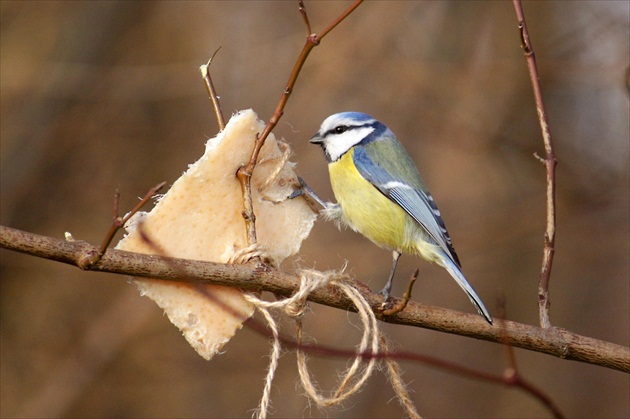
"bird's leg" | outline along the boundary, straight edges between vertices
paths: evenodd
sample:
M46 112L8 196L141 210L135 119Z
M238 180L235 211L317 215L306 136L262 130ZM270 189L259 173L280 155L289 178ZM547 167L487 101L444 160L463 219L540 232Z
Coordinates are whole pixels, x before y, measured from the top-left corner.
M288 199L293 199L299 196L303 196L311 208L315 211L317 211L315 203L319 204L325 210L328 206L314 191L313 189L308 186L304 180L300 177L297 178L300 184L300 187L294 191L291 195L289 195Z
M385 302L389 299L392 286L393 282L393 279L398 261L402 253L396 250L392 252L393 261L389 277L387 282L384 288L379 292L384 296Z

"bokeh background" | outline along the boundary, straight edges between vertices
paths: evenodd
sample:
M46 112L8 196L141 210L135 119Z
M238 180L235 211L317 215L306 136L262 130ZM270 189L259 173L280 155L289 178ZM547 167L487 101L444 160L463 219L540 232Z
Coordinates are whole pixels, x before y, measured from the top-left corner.
M198 68L221 46L211 70L226 114L252 107L265 120L269 119L307 34L295 2L21 2L1 1L0 5L1 169L1 224L59 238L68 230L77 238L99 243L110 225L114 190L121 190L123 208L130 208L148 188L163 180L172 183L203 151L203 143L218 131ZM290 142L299 173L325 198L332 199L322 151L306 142L326 116L344 110L366 111L387 124L399 137L418 164L446 220L466 274L492 311L504 297L509 319L537 325L537 279L541 263L545 215L545 171L532 153L544 153L529 80L511 2L383 2L366 2L322 42L308 59L276 133ZM226 352L207 363L193 351L155 305L140 296L124 277L90 272L2 250L0 415L8 417L249 417L260 400L270 347L267 340L246 327L226 346ZM629 269L629 3L625 1L548 1L523 4L536 52L559 164L557 249L551 284L551 323L584 335L628 346L630 342ZM520 371L571 417L629 417L630 380L628 374L516 349ZM431 417L549 417L539 403L522 392L446 373L435 367L406 362L402 366L420 414ZM338 270L347 260L349 272L379 290L390 267L390 254L358 235L319 220L298 257L283 266ZM375 374L364 389L341 407L323 411L309 405L298 383L293 352L282 357L272 394L274 417L399 417L403 415L383 374ZM383 324L398 348L434 356L500 375L506 364L504 349L498 345L430 331ZM414 267L421 269L413 298L428 304L471 312L473 307L445 271L408 256L402 259L394 292L400 296ZM351 349L359 340L357 316L314 305L306 322L307 332L321 343ZM306 2L314 32L326 27L350 2ZM331 388L347 360L314 357L311 366L323 389Z

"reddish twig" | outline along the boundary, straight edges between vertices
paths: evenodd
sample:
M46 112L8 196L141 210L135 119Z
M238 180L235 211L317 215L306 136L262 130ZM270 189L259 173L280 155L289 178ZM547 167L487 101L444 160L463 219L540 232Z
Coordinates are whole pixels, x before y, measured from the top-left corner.
M220 131L222 131L225 127L225 122L223 114L221 108L219 100L219 96L217 94L210 75L209 68L216 54L217 54L221 47L219 47L212 55L211 57L205 65L200 66L200 70L208 92L210 98L212 102L212 104Z
M299 11L304 21L307 32L307 36L310 36L312 33L312 31L309 19L305 7L303 0L299 0Z
M120 194L118 190L115 192L114 201L114 215L112 224L101 244L97 252L86 253L77 263L77 266L82 269L87 269L101 260L117 231L151 199L167 182L162 182L149 190L136 206L122 218L119 214L119 206Z
M364 360L375 359L393 359L397 361L406 361L425 364L426 365L454 375L515 388L529 394L535 398L543 405L557 418L564 417L549 396L543 391L517 375L509 375L505 373L501 375L493 374L432 356L405 351L389 350L377 353L366 352L358 353L353 349L343 349L327 345L299 342L279 334L278 338L283 345L289 349L304 351L314 356L352 358L360 355ZM272 333L261 323L250 317L245 324L252 330L261 335L273 339Z
M541 327L550 328L549 309L550 305L549 292L549 285L555 249L556 216L555 205L556 186L555 177L555 170L557 162L554 153L554 148L543 100L535 56L526 23L522 7L521 0L513 0L513 4L517 17L522 46L527 63L535 100L538 118L542 133L545 149L545 157L541 161L545 164L547 189L546 196L547 207L546 212L547 217L544 244L542 267L539 279L538 301L539 309L539 319Z
M327 27L319 34L310 33L311 29L304 5L302 1L299 2L299 10L303 18L309 32L302 50L293 68L285 88L277 105L270 119L264 129L262 133L256 135L254 146L251 156L247 164L240 167L235 175L240 182L243 195L244 208L243 215L246 227L248 246L257 242L255 223L255 215L253 209L251 194L251 176L256 165L259 153L266 139L282 117L286 104L292 93L296 82L302 68L310 52L320 43L323 38L352 12L356 9L363 0L355 0L355 2L349 7Z

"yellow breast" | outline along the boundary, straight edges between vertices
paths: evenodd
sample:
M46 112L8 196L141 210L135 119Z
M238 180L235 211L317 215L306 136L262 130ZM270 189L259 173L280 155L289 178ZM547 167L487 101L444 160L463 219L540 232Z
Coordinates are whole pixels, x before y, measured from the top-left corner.
M408 253L417 253L409 230L415 223L402 208L383 195L377 188L363 178L356 168L352 160L353 150L350 150L338 160L329 164L330 180L335 197L342 210L343 221L354 230L360 233L379 246Z

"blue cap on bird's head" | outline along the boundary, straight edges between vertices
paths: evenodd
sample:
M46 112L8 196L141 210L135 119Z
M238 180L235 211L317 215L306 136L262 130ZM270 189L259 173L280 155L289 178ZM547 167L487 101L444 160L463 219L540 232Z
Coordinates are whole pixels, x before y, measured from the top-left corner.
M361 112L351 111L345 111L347 112L342 112L329 116L326 120L342 119L346 119L360 122L371 121L376 121L373 117L367 114Z

